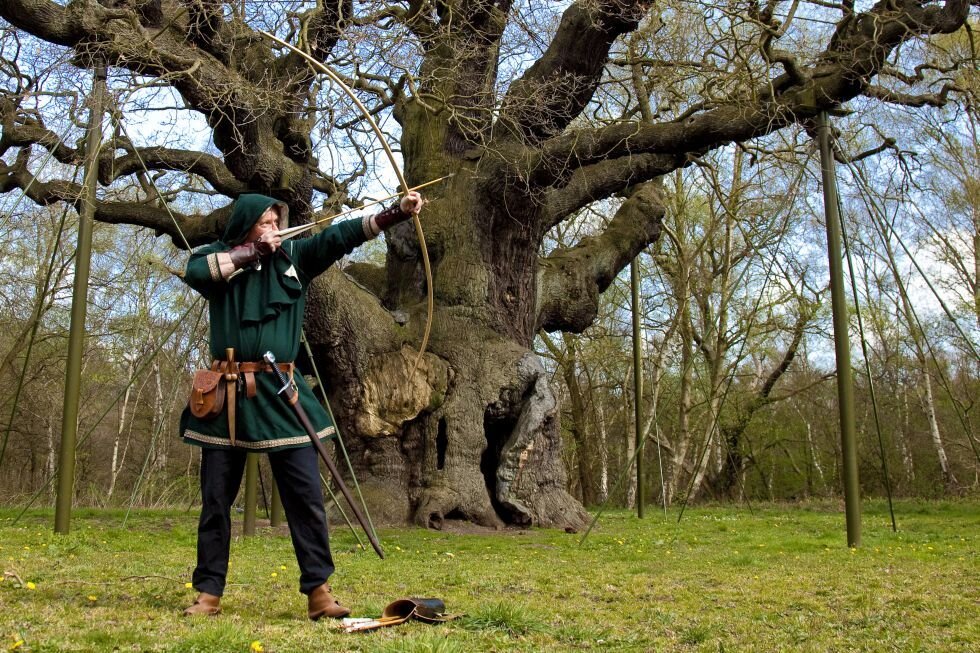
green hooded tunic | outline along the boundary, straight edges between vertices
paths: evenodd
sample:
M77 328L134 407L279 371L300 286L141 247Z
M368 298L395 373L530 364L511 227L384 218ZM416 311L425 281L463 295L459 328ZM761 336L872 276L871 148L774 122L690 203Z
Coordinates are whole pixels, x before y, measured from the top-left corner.
M234 348L236 362L261 361L265 351L271 351L279 362L295 361L298 354L307 290L312 280L340 258L374 236L367 219L340 222L309 238L283 241L281 248L261 261L261 270L248 269L227 282L220 274L217 255L241 243L265 210L274 205L286 206L272 197L247 193L236 200L231 217L221 240L196 250L187 262L184 281L209 301L210 327L210 352L213 358L225 359L225 348ZM272 451L310 445L309 438L291 407L276 392L280 389L272 373L256 373L256 396L249 400L240 389L236 399L236 447L252 451ZM223 414L214 420L198 420L186 407L181 417L180 428L184 442L208 448L230 448L227 416ZM302 404L319 436L324 439L334 433L334 426L301 374L294 375Z

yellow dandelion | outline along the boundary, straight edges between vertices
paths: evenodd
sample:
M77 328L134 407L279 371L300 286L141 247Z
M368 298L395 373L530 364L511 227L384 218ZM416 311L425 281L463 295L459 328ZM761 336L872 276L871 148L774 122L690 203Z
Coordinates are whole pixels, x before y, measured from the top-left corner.
M183 585L186 589L190 589L193 588L193 584L191 582L187 582Z
M256 653L263 653L264 649L263 644L258 640L256 640L251 642L250 646L250 650Z
M16 650L22 646L24 645L25 641L22 639L18 639L12 643L8 650L12 651Z
M95 595L88 595L87 598L90 602L96 602L97 600L97 596Z
M280 570L284 570L283 571L287 570L287 566L285 565L280 565Z
M27 590L35 590L37 585L33 582L28 581L25 586Z
M276 572L272 572L271 575L272 578L276 578L278 575L278 573Z

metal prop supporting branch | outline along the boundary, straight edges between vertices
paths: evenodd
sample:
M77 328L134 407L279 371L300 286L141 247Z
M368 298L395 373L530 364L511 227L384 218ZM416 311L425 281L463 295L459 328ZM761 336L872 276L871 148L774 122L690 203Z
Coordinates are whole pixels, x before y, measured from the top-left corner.
M86 144L84 188L79 218L78 241L75 264L66 374L61 443L55 519L55 532L65 534L69 532L73 494L82 356L84 347L87 300L98 173L97 158L101 143L104 99L107 73L105 65L100 63L95 66Z
M630 265L631 279L632 321L634 394L634 408L635 450L640 451L643 447L643 440L641 420L642 414L643 377L641 329L640 324L640 282L638 256L632 260ZM636 458L636 509L638 518L644 518L644 489L643 456L639 454Z
M837 374L842 451L842 472L844 488L847 540L848 547L861 546L861 512L857 457L855 414L849 336L849 326L846 291L844 286L841 241L841 227L834 162L831 146L829 121L826 112L820 112L817 131L820 153L826 221L830 281Z

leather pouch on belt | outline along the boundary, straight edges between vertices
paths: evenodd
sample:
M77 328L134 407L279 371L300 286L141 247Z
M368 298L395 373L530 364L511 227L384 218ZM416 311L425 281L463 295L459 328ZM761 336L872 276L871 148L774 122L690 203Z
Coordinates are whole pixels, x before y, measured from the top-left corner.
M200 419L209 420L218 417L223 412L225 401L225 376L223 372L208 370L197 370L195 374L192 385L189 407L192 415Z

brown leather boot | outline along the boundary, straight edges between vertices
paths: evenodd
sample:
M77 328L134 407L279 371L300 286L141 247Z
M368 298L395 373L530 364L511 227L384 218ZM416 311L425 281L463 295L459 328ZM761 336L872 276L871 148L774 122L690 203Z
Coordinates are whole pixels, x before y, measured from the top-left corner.
M308 596L308 615L311 620L316 621L325 616L333 618L341 618L350 614L351 610L339 604L339 603L331 593L331 589L329 585L323 584L312 591Z
M220 597L218 596L202 592L198 596L192 605L185 609L183 613L184 616L193 616L200 615L211 616L218 615L221 611L219 605Z

